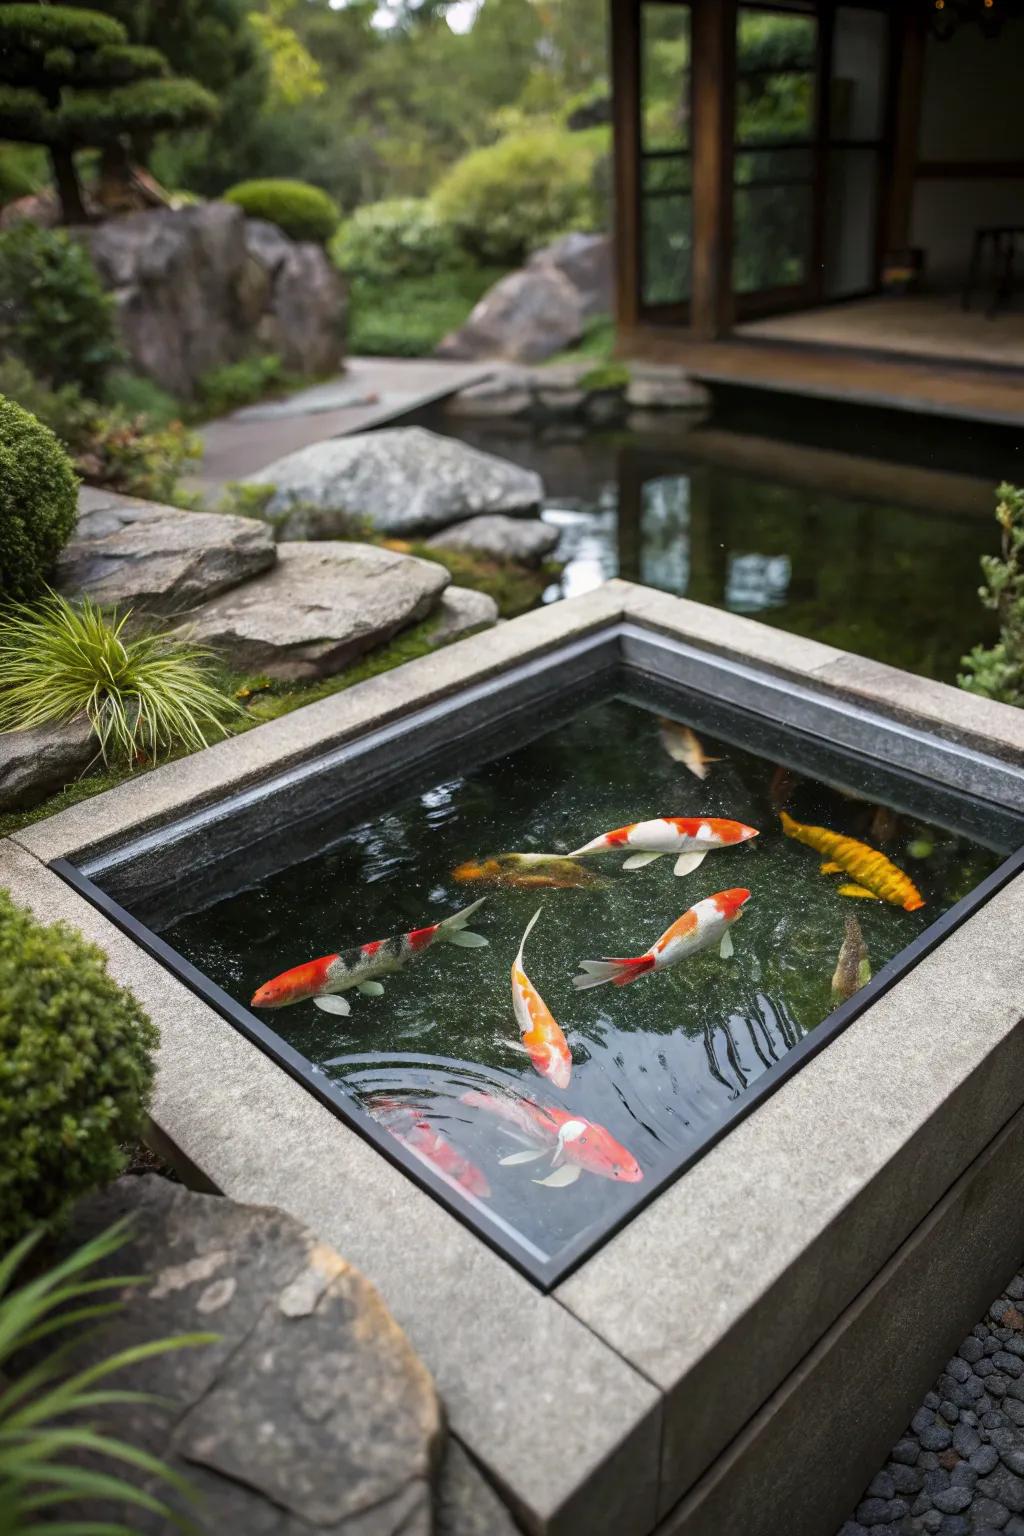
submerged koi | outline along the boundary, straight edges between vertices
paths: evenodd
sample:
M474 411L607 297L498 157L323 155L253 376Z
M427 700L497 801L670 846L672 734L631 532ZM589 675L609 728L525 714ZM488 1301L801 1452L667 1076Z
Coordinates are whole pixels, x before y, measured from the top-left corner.
M848 914L845 919L845 935L839 954L831 985L833 994L839 1000L847 1000L870 980L872 974L867 946L859 923L856 917Z
M483 860L471 860L458 865L452 872L452 877L461 883L481 881L497 885L524 889L539 888L569 888L600 885L601 881L597 875L573 859L561 855L549 854L517 853L501 853Z
M523 969L525 942L542 911L538 908L524 931L518 953L511 969L512 1000L516 1021L522 1033L522 1044L537 1072L562 1090L569 1087L572 1069L572 1058L563 1032Z
M692 729L667 718L659 718L659 728L661 743L669 756L686 767L691 774L702 781L708 777L708 765L722 760L706 755L702 745Z
M780 815L784 834L826 856L819 869L822 874L845 873L853 877L855 883L838 886L839 894L855 898L882 900L911 912L924 906L924 899L912 881L883 854L863 842L822 827L799 824L783 810Z
M751 893L746 888L732 888L698 902L685 913L641 956L579 961L583 974L573 977L573 983L577 990L586 990L608 983L625 986L647 973L668 968L703 949L719 943L721 957L728 960L734 952L729 928L742 914L742 910Z
M516 1098L470 1090L462 1095L461 1103L494 1114L535 1146L530 1150L512 1154L500 1160L504 1167L534 1161L552 1154L553 1173L533 1182L550 1187L561 1187L574 1183L584 1171L615 1181L634 1183L642 1181L644 1173L635 1159L603 1126L559 1108L545 1108L526 1098Z
M626 849L636 850L624 862L624 869L640 868L667 854L677 853L674 871L677 876L689 874L700 865L708 852L745 842L760 835L756 829L735 821L718 818L686 818L666 817L629 825L604 833L570 854L571 858Z
M378 996L384 991L378 978L396 972L438 943L448 943L459 947L474 948L486 946L489 942L484 936L467 930L466 924L487 898L481 899L438 923L397 936L371 942L308 962L283 973L262 985L252 997L251 1006L259 1008L278 1008L309 1000L326 1012L347 1015L351 1012L348 999L338 995L354 987L367 996Z
M491 1195L489 1183L481 1169L457 1150L447 1138L415 1107L392 1100L379 1101L371 1107L371 1113L397 1141L453 1188L481 1199Z

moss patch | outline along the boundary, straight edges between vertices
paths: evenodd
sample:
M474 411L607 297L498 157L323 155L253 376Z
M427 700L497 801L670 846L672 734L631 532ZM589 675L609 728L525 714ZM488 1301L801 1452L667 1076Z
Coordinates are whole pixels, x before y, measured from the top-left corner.
M537 605L546 589L560 574L561 565L549 562L533 570L515 563L494 561L470 552L437 547L418 542L389 541L387 546L440 564L448 571L454 584L484 592L496 601L501 618L512 618L528 611Z

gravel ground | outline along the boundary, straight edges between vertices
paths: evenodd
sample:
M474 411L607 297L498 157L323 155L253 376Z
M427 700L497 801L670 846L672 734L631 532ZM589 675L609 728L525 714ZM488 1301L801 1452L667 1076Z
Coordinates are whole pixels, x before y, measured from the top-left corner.
M851 1519L842 1526L839 1536L920 1536L1024 1536L1024 1272L1014 1278L949 1361L884 1466L867 1487Z

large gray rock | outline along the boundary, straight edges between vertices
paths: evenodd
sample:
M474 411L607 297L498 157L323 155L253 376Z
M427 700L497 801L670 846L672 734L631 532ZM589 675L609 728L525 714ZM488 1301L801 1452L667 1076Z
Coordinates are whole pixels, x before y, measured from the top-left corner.
M444 338L437 350L439 356L454 358L496 357L524 363L538 362L579 341L589 320L611 311L611 245L606 235L570 234L534 254L524 268L508 274L484 294L462 327Z
M203 374L261 349L281 351L294 372L322 373L340 365L344 318L343 288L321 248L295 244L275 230L276 240L248 232L244 211L231 204L215 202L178 209L151 209L76 229L73 234L87 245L104 286L114 294L122 339L135 368L178 395L190 397Z
M427 616L437 605L450 577L440 565L385 549L347 542L279 543L277 564L266 574L205 605L190 617L186 633L201 643L216 648L237 670L288 680L317 678L337 673L368 650L387 641L401 629Z
M62 788L81 774L97 754L98 746L88 720L83 716L80 720L26 730L0 733L0 812L29 808Z
M559 540L558 530L537 519L519 520L497 515L478 517L440 532L427 541L431 546L472 552L492 559L517 562L526 565L537 565L554 550Z
M118 1218L131 1217L127 1243L102 1267L106 1273L148 1275L145 1285L116 1293L125 1305L107 1331L85 1331L73 1364L93 1363L108 1353L184 1332L214 1332L216 1342L150 1358L118 1374L117 1385L144 1389L164 1400L104 1408L97 1415L105 1430L156 1454L191 1485L201 1501L187 1512L206 1536L431 1536L431 1483L443 1446L442 1416L430 1376L371 1284L315 1235L281 1211L195 1193L151 1175L123 1180L75 1208L66 1244L98 1234ZM144 1536L164 1536L169 1528L161 1514L68 1502L60 1518L125 1519ZM166 1498L166 1489L147 1479L146 1489ZM117 1471L138 1479L122 1462Z
M450 585L445 591L436 612L436 624L430 630L428 638L433 646L444 645L485 628L491 627L498 622L499 610L496 601L489 594L472 589Z
M333 438L309 446L272 463L247 478L249 483L276 486L266 512L274 519L287 515L282 531L288 536L329 538L335 533L349 532L353 518L366 518L378 531L401 536L435 529L484 512L532 513L543 499L543 484L538 474L420 427L404 427Z
M83 490L76 529L58 560L55 585L68 596L85 593L104 605L120 604L144 614L168 616L179 614L268 569L276 561L272 531L257 519L189 511L104 492Z

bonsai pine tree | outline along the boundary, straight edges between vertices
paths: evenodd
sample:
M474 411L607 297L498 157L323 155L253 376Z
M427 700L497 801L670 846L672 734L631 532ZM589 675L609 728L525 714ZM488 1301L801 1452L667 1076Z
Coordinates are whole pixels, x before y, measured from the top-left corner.
M171 77L164 56L156 49L130 44L123 24L108 14L66 6L24 0L20 3L0 3L0 138L42 145L48 149L65 222L83 222L87 217L74 160L75 150L99 146L110 163L124 156L132 136L197 126L211 120L217 109L216 99L195 81Z

